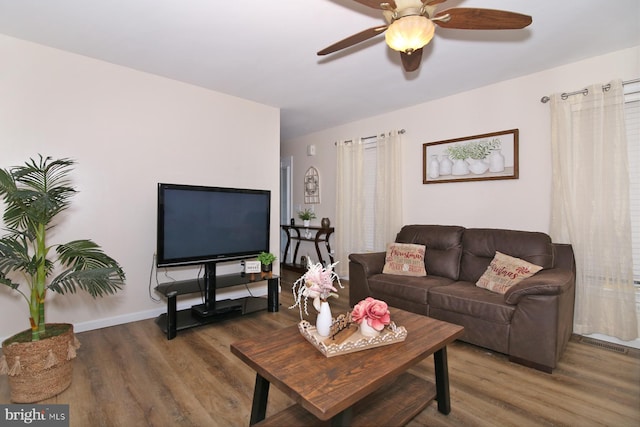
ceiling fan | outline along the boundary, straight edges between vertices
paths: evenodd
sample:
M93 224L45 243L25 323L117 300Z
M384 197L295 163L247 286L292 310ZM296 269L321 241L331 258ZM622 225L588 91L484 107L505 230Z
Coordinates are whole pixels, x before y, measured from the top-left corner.
M531 24L532 20L531 16L500 10L473 8L452 8L440 12L436 12L436 5L443 3L447 0L353 0L366 6L377 9L381 9L387 24L369 28L335 43L317 52L320 56L329 54L347 48L376 36L386 31L385 38L388 45L393 49L400 52L403 68L408 72L416 71L419 67L422 55L422 48L431 41L435 31L435 24L444 28L482 30L515 29L521 29Z

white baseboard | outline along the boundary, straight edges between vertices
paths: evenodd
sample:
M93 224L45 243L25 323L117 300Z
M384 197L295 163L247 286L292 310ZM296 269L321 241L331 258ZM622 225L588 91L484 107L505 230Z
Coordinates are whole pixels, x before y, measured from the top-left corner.
M78 333L98 329L114 326L157 317L166 311L166 304L163 308L162 306L156 309L132 313L124 315L82 322L74 324L74 332Z
M74 332L81 332L104 328L118 325L157 317L161 314L166 313L166 301L163 297L162 302L156 309L146 310L112 317L93 320L74 324ZM226 288L218 291L216 300L235 299L249 296L262 297L267 295L267 286L262 283L256 283L247 287L243 285ZM192 305L203 303L200 297L196 297L192 294L182 297L178 296L177 310L189 309Z

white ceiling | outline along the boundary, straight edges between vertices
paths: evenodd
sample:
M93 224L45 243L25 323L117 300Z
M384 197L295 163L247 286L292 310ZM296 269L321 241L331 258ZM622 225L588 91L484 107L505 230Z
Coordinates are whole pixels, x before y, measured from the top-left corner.
M381 12L349 0L0 0L0 33L211 89L280 108L283 140L428 101L594 56L640 44L640 0L450 0L438 6L438 11L453 7L476 7L508 10L533 16L533 24L523 30L499 31L456 30L437 28L435 38L424 50L421 68L410 75L402 71L398 53L386 48L383 35L327 57L316 57L316 51L357 32L384 23Z

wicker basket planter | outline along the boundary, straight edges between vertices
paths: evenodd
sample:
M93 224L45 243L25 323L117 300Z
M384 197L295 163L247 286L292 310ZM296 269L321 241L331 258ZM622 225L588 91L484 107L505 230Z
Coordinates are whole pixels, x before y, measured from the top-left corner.
M11 391L11 401L17 403L29 403L38 402L57 395L69 387L72 378L73 364L79 344L74 335L73 324L47 324L48 331L57 328L67 329L63 333L33 342L14 342L14 337L9 338L2 343L2 349L3 355L0 361L0 371L7 374ZM30 330L26 335L30 338Z

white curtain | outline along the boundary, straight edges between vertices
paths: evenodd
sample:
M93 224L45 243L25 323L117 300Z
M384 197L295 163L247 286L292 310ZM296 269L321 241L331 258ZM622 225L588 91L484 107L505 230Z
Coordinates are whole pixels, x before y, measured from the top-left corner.
M375 215L374 246L375 251L385 251L388 243L393 242L403 223L402 198L401 138L397 131L393 131L379 137L377 141L377 160L376 183Z
M588 87L586 96L581 94L570 96L565 99L559 94L551 95L553 182L551 233L553 241L571 243L575 252L577 270L574 332L581 334L601 333L629 341L638 337L632 269L633 265L629 208L629 177L624 119L624 99L622 82L618 80L610 84L606 91L601 84Z
M352 142L341 141L337 143L336 261L340 261L335 271L341 276L348 276L348 254L365 251L365 223L362 218L365 207L365 147L362 139L357 139ZM376 160L375 187L373 204L374 208L373 245L375 251L384 251L388 242L393 242L402 225L402 197L401 138L398 132L393 131L377 136L376 141Z
M336 254L335 259L339 262L336 268L336 273L340 276L348 276L348 255L353 252L359 252L364 245L364 223L361 219L361 214L364 210L365 205L363 188L364 184L364 146L360 140L355 139L348 141L339 141L337 145L336 220L336 232L335 236L336 244Z

